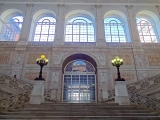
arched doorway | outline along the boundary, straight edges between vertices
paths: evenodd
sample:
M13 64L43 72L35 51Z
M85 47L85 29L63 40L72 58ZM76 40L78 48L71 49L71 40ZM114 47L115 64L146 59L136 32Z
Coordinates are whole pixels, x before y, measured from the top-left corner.
M96 76L95 71L96 73L95 67L89 62L85 60L81 59L77 59L70 62L64 67L63 84L63 102L72 103L89 103L96 102Z

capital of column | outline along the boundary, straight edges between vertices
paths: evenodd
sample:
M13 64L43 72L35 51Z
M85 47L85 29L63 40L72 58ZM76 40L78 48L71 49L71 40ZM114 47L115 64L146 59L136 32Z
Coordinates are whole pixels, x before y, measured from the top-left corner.
M124 6L128 9L132 9L134 7L131 5L126 5Z
M65 7L65 4L58 4L58 7Z
M102 8L102 4L98 4L94 5L95 7L96 8Z
M27 7L33 7L34 5L34 3L27 3Z
M157 9L160 9L160 5L156 5Z

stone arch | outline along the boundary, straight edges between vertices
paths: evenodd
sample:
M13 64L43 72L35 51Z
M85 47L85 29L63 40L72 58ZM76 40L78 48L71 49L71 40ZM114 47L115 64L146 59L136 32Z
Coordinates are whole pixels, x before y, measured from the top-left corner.
M148 16L152 19L153 19L156 24L159 20L158 16L154 13L148 10L142 10L136 13L136 17L140 15L144 15Z
M71 53L67 54L64 56L63 57L61 61L62 69L66 66L64 65L68 65L66 64L69 63L71 61L80 58L78 59L82 59L85 58L83 59L89 62L95 67L95 68L97 72L97 66L99 66L99 62L97 58L96 58L92 55L88 53L84 53L82 52L80 53Z
M75 15L86 15L92 19L94 22L95 20L95 19L94 15L90 12L86 10L74 10L70 11L70 12L66 14L65 19L66 21Z

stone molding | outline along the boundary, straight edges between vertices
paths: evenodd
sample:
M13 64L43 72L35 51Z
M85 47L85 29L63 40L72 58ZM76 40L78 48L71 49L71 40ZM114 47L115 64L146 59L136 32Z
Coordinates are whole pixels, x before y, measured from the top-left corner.
M51 3L55 4L60 3L58 4L63 3L69 4L82 3L95 4L99 3L106 4L104 3L109 4L117 4L115 3L119 4L117 3L124 4L138 4L136 5L143 4L154 4L156 5L160 3L160 0L68 0L70 1L66 0L27 0L27 3L38 3L36 4L41 3L46 3L50 4ZM13 4L13 2L20 3L26 3L26 1L22 0L7 0L3 1L5 0L0 0L0 2L4 3L8 3L12 2Z

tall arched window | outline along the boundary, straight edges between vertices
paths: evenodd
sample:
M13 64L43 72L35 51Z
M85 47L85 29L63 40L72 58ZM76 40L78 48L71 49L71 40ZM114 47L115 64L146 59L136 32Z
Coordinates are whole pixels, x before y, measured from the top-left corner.
M38 20L36 24L34 37L34 41L42 41L49 42L54 41L55 34L56 20L53 16L49 15L45 16L44 16Z
M156 32L153 22L152 23L148 20L144 18L138 18L136 19L137 25L137 26L139 34L140 39L142 43L156 43L157 42L157 38L155 32Z
M67 23L66 27L65 42L95 42L94 31L94 27L93 22L89 19L88 18L79 16L80 17L75 17L69 20Z
M18 13L16 13L11 15L6 19L1 31L1 36L0 40L3 41L18 41L20 34L22 26L23 21L23 17L22 14Z
M125 33L124 26L123 22L122 22L118 19L114 17L110 17L105 19L104 18L104 22L105 36L106 42L126 42L126 37Z

